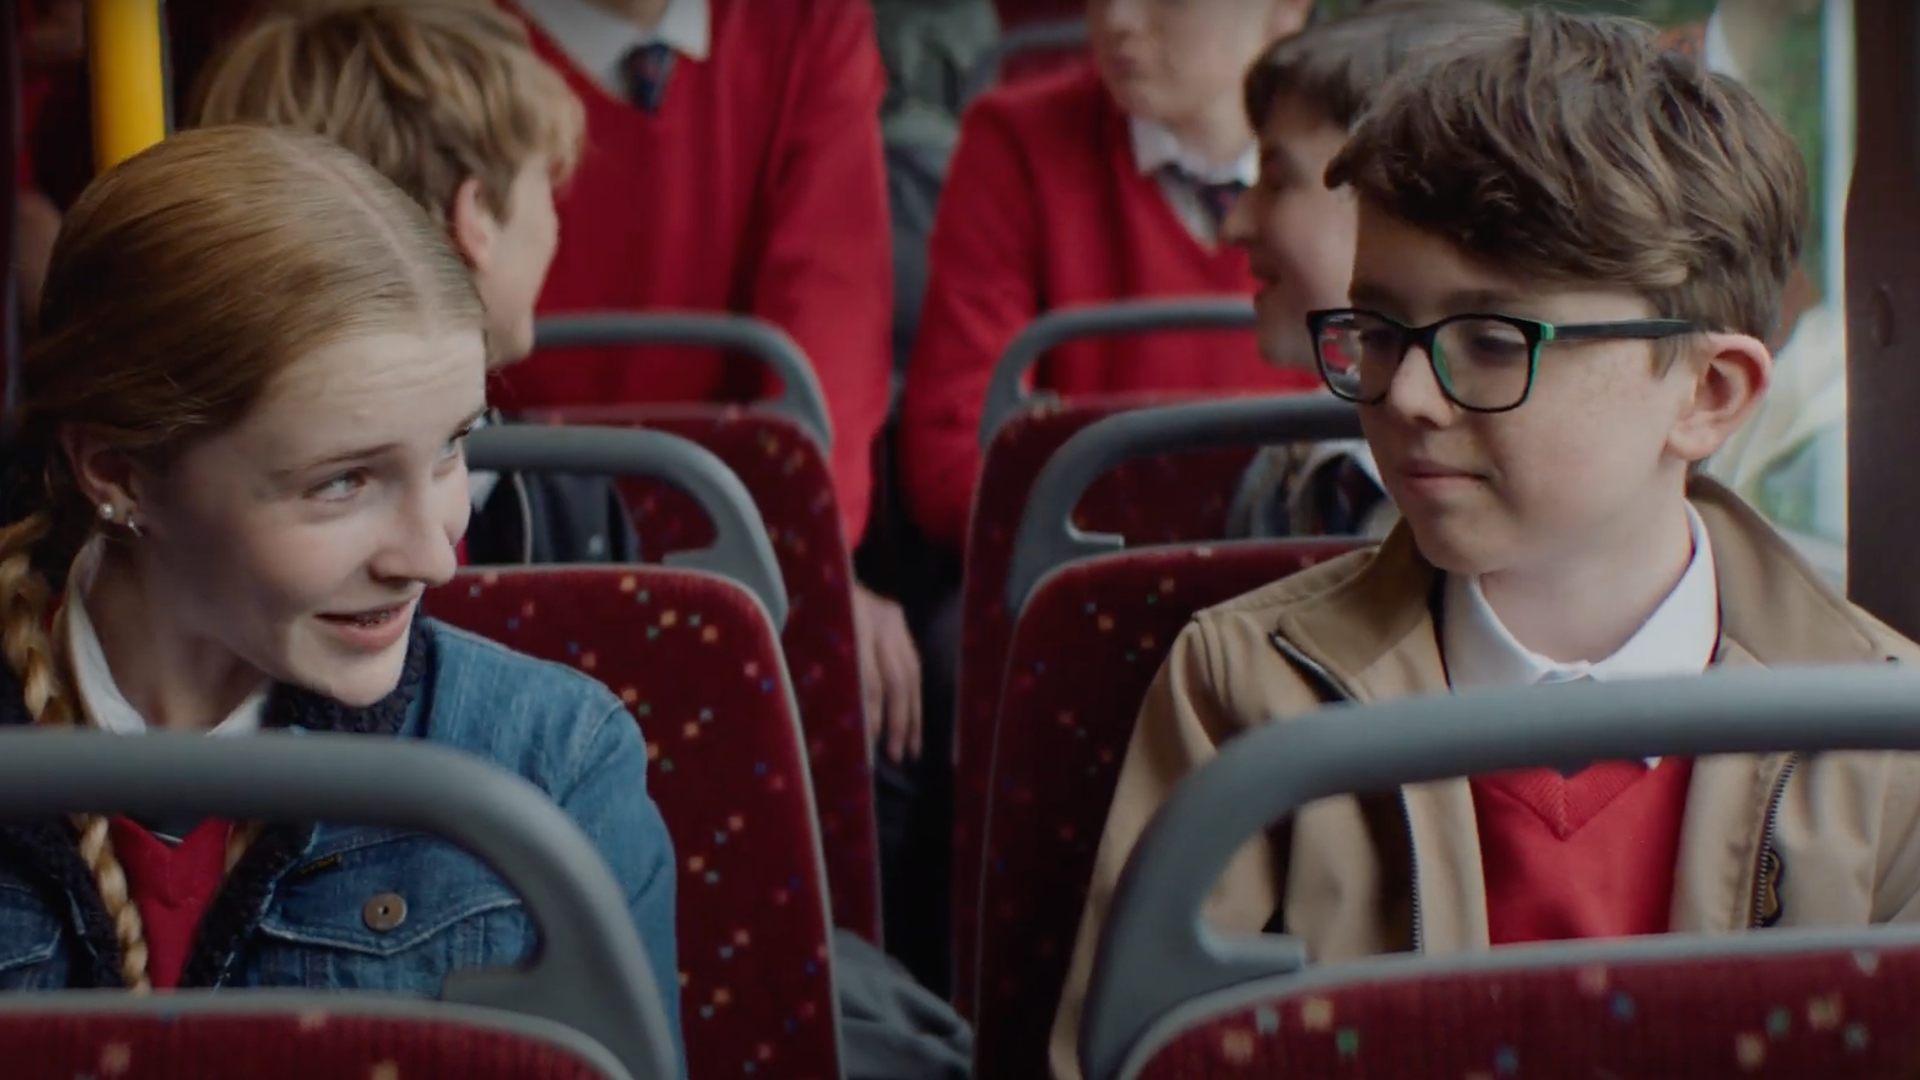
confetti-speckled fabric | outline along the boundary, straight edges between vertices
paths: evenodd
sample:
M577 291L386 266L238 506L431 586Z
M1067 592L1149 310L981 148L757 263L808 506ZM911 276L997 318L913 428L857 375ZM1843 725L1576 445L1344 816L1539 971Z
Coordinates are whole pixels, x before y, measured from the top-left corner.
M1899 1077L1920 1076L1920 1026L1912 1021L1920 998L1920 950L1908 948L1770 958L1585 966L1361 984L1297 995L1229 1012L1193 1027L1159 1050L1141 1075L1142 1080L1192 1080L1211 1077L1352 1078L1356 1080L1500 1080L1675 1077L1683 1080Z
M534 417L609 426L640 426L685 437L717 455L740 478L764 520L789 595L789 617L780 639L807 740L809 764L825 851L835 924L877 943L880 933L877 837L872 777L854 635L850 560L827 460L805 431L786 417L736 406L658 404L647 406L578 407ZM652 560L670 552L700 548L712 542L713 528L691 498L663 484L634 478L621 484L645 558Z
M461 1023L332 1015L319 1011L296 1014L234 1017L95 1017L22 1015L0 1018L0 1045L7 1047L3 1074L12 1080L341 1080L602 1080L607 1075L573 1053L543 1041Z
M1353 542L1328 540L1151 549L1086 560L1066 567L1036 590L1013 636L994 752L982 898L976 1063L980 1075L1007 1078L1045 1076L1048 1034L1068 967L1103 825L1141 702L1177 635L1193 614L1353 549Z
M677 911L683 1032L690 1076L824 1078L838 1075L825 889L814 834L806 765L776 637L761 608L741 586L703 574L657 567L557 567L468 572L427 595L426 610L440 618L534 656L575 666L606 683L632 710L648 743L650 791L671 833L679 862Z
M1033 482L1049 457L1069 438L1094 422L1124 411L1176 402L1178 396L1137 394L1078 398L1032 409L1005 422L988 449L970 520L963 589L961 661L955 732L953 907L952 932L955 961L955 1000L965 1012L973 1002L984 816L995 718L1014 620L1003 598L1015 539ZM1082 529L1120 534L1133 544L1198 542L1223 538L1230 503L1239 478L1254 452L1251 448L1138 459L1122 464L1091 487L1073 516Z

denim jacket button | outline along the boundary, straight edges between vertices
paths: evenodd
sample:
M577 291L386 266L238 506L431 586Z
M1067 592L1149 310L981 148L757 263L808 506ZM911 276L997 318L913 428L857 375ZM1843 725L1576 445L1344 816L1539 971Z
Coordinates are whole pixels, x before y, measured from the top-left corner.
M406 900L397 893L388 892L375 895L364 905L362 915L366 926L373 931L384 933L399 928L405 921L408 910Z

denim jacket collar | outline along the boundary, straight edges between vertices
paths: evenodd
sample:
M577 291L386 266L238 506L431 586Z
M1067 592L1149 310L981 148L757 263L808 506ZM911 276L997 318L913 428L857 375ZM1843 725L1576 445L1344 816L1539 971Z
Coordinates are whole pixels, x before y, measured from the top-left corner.
M76 984L107 988L122 986L120 946L90 871L78 854L72 825L59 817L0 825L0 856L33 877L54 903L51 910L67 913L80 948L74 959ZM181 979L181 988L220 986L244 941L253 933L278 882L314 842L315 823L274 824L265 828L237 865L203 919ZM268 705L267 728L393 736L404 730L433 663L433 637L423 618L416 614L400 679L394 691L370 707L356 710L302 688L282 684L273 688ZM0 729L30 723L17 676L0 664Z

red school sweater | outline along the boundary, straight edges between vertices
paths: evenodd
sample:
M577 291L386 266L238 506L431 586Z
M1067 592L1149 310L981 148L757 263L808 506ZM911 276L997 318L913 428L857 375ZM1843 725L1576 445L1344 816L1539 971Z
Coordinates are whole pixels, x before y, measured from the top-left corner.
M529 21L538 52L561 71L586 106L588 143L572 183L559 193L560 243L538 307L544 313L599 309L679 309L755 314L787 330L812 361L826 395L835 432L831 467L847 541L857 543L864 529L871 490L871 446L888 409L892 288L888 201L878 119L885 82L868 5L863 0L710 0L711 53L703 62L677 57L661 110L651 114L607 93ZM495 400L509 410L568 404L749 400L770 394L776 385L756 363L693 349L551 350L511 368L496 380Z
M962 546L981 459L977 436L987 384L998 357L1023 327L1052 307L1150 297L1253 293L1257 289L1245 253L1231 248L1208 249L1185 229L1154 177L1140 174L1134 161L1128 120L1088 63L1015 84L985 95L967 113L929 243L930 280L906 389L902 452L908 505L925 533L956 551ZM1036 384L1065 395L1148 391L1232 393L1309 389L1317 384L1309 373L1274 369L1260 361L1253 333L1202 332L1099 339L1069 344L1051 353L1036 374Z
M1491 944L1615 937L1659 933L1669 930L1671 900L1692 761L1668 757L1650 770L1641 762L1601 762L1567 778L1550 769L1531 769L1473 778L1470 783L1480 837Z
M227 846L231 823L218 819L205 819L175 845L167 843L130 818L116 817L109 820L113 847L141 916L148 957L148 976L155 989L177 988L202 920L224 884Z

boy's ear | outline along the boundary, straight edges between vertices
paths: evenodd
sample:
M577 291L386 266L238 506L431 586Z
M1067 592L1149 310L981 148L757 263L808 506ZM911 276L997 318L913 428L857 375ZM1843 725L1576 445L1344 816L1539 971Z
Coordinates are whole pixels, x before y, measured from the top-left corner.
M470 176L461 181L448 208L448 228L455 247L476 273L483 273L489 268L500 230L500 224L487 204L480 180Z
M1761 341L1747 334L1709 333L1698 336L1690 347L1690 355L1676 363L1675 377L1692 379L1691 395L1669 435L1669 450L1687 462L1701 462L1718 450L1753 414L1770 383L1773 363L1771 353Z

